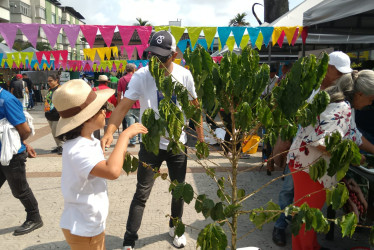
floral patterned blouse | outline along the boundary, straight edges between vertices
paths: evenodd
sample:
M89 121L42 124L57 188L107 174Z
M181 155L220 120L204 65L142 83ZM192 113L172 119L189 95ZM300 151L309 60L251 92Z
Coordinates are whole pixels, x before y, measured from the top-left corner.
M301 127L298 132L292 144L287 157L287 163L293 166L294 169L302 168L316 162L321 157L323 157L329 165L330 157L318 149L317 146L325 146L325 136L337 131L340 133L343 139L351 139L358 145L362 145L361 134L356 127L354 116L354 111L348 102L339 102L337 103L331 103L327 106L325 111L320 114L317 118L317 124L314 126L311 125L305 128ZM323 184L326 189L337 183L335 176L331 177L326 174L318 180ZM309 168L307 168L302 171L309 172Z

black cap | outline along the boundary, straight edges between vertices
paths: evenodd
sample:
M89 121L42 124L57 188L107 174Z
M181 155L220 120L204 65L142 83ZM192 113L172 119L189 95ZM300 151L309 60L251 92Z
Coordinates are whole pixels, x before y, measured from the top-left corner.
M158 55L163 56L167 56L176 51L176 43L175 39L171 33L167 31L160 31L155 33L152 37L150 42L150 46L144 51L149 52L151 52Z

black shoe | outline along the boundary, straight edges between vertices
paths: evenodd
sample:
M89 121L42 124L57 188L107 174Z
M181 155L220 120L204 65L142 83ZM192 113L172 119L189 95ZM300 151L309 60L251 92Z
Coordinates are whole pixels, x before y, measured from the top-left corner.
M62 155L63 149L61 146L59 147L58 148L58 152L57 153L58 155Z
M54 148L52 151L51 149L51 153L58 153L58 151L59 147Z
M40 220L41 221L36 221L26 220L21 226L15 230L13 234L14 236L23 235L31 232L43 226L43 222Z
M272 239L274 243L278 246L285 246L286 244L286 238L285 229L282 229L274 227L273 233L272 235Z

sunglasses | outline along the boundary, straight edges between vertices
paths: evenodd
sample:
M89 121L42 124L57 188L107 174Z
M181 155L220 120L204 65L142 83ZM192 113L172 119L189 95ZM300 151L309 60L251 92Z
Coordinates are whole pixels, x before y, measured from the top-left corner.
M157 57L160 61L162 63L166 63L168 59L170 59L172 57L173 53L172 53L167 56L163 56L150 52L149 51L147 58L150 59L153 57Z

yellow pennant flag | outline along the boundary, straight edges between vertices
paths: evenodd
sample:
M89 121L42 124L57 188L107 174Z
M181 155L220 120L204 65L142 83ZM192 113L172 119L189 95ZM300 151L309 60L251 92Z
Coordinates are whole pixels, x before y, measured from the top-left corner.
M109 69L109 71L111 71L113 67L113 60L111 60L107 62L107 65Z
M115 68L116 66L117 71L120 71L120 67L121 61L119 60L114 60Z
M21 62L20 57L20 53L18 52L14 52L16 53L12 53L14 57L13 61L14 61L18 69L19 67Z
M283 29L285 32L286 37L289 45L291 44L293 37L297 27L295 26L291 26L293 27L283 27Z
M110 47L113 55L113 57L118 57L118 47L116 46L112 46L114 47Z
M89 57L88 54L90 53L90 49L88 48L84 48L83 51L84 57L86 61Z
M28 62L30 63L33 57L34 53L35 52L20 52L21 57L21 61L23 65L26 65L26 57L28 58Z
M109 60L111 59L112 55L111 53L112 51L110 47L105 47L105 51L106 59Z
M297 40L299 38L302 33L303 29L303 26L296 26L300 29L298 29L298 33Z
M7 53L7 57L6 61L8 65L9 68L11 69L13 66L13 54L15 53Z
M127 64L127 60L122 60L121 63L122 61L122 66L123 70L124 70Z
M175 59L174 62L175 63L179 65L180 65L181 61L181 59Z
M243 35L243 36L242 40L240 44L240 48L243 49L247 46L250 39L249 35L247 34Z
M185 29L185 27L171 26L170 27L171 33L174 37L176 41L176 43L177 45L180 39L184 33Z
M273 33L272 36L272 45L274 46L277 42L283 30L283 27L274 27Z
M169 30L169 26L156 26L154 27L155 31L156 32L164 30L168 31Z
M43 68L42 66L43 70L45 70L47 69L47 64L45 63L43 63Z
M34 68L35 72L37 70L39 70L39 64L37 63L35 63Z
M104 47L101 47L103 48L96 48L96 49L101 61L104 61L106 53L106 49L108 48Z
M207 45L209 49L211 45L215 36L217 31L217 27L203 27L203 30L204 34L207 44Z
M94 61L95 59L96 52L97 48L93 48L89 49L83 49L87 51L86 52L88 58L85 60L89 60Z
M256 41L255 44L258 49L261 50L261 48L263 44L263 36L261 32L260 32Z
M95 73L97 70L97 64L93 64L92 69Z
M197 41L199 37L202 30L202 27L187 27L188 33L190 38L191 44L191 48L194 48Z
M226 44L227 45L229 50L232 52L234 48L235 42L235 40L233 36L229 36L231 37L228 37Z
M4 67L5 61L5 59L1 60L1 67Z

